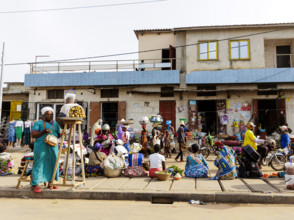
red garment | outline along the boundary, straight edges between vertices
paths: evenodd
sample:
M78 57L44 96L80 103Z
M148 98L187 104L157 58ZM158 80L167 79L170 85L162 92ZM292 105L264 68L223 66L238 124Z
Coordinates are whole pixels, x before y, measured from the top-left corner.
M157 177L155 173L157 171L162 171L162 168L150 168L149 173L149 177L153 177L156 178Z

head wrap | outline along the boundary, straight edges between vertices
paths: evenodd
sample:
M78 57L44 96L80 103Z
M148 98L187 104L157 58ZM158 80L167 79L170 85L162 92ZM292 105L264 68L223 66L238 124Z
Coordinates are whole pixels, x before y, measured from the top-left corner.
M47 111L52 111L50 112L54 113L54 110L50 107L45 107L41 109L42 116L43 114L44 116Z

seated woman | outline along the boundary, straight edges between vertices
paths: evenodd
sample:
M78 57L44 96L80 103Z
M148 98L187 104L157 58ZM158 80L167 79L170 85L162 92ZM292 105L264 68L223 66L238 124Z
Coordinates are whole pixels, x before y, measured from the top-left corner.
M149 161L150 165L149 176L152 177L156 177L156 176L155 172L165 170L165 157L163 155L159 154L160 149L160 145L156 144L154 146L154 153L149 156Z
M185 169L185 173L184 171L186 177L197 178L207 177L208 175L208 171L209 169L208 164L204 157L203 158L202 154L199 154L200 146L197 144L193 144L192 147L192 154L190 154L187 158Z
M211 179L216 180L220 180L218 179L225 180L229 180L234 179L237 177L236 164L236 154L234 150L225 146L223 146L223 147L216 159L214 163L217 168L218 166L218 170L215 177Z
M128 168L125 170L124 175L130 177L135 177L146 176L146 173L143 168L142 165L144 158L143 154L141 153L137 153L141 150L142 146L139 144L140 145L135 144L137 143L136 141L140 142L140 139L138 140L135 139L135 143L131 145L128 158Z
M89 155L89 162L86 166L85 170L86 176L92 177L99 176L103 175L103 169L101 166L101 165L103 161L106 157L106 154L100 151L102 147L102 144L96 143L94 149Z
M104 153L108 156L110 152L110 147L111 149L113 137L112 136L109 132L110 130L110 126L108 124L104 124L102 128L102 133L98 135L96 139L95 138L95 142L94 147L96 143L102 144L102 147L100 151Z

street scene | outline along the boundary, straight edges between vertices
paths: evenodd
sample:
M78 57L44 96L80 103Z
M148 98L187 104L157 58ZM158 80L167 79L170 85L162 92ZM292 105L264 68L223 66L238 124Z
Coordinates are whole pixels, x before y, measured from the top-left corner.
M290 0L284 0L286 6L273 0L249 1L245 4L231 0L203 2L188 0L131 0L127 1L113 0L79 0L67 1L45 0L41 6L34 0L5 2L0 0L3 34L0 38L1 61L0 96L0 197L1 216L7 219L58 219L62 218L111 219L187 219L195 216L210 219L238 216L238 219L278 219L290 217L294 202L294 68L294 20L289 6L294 5Z

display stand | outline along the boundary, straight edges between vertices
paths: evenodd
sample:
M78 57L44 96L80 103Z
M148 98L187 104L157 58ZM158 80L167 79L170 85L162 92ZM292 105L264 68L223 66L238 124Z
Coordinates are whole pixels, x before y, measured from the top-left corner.
M25 176L25 172L29 163L31 162L32 163L35 161L33 160L26 160L25 163L24 167L21 174L20 179L19 177L18 182L16 188L17 189L18 189L22 181L23 182L31 182L32 180L32 174L28 176Z
M65 133L62 134L61 143L60 141L59 147L59 151L54 170L50 186L50 189L53 189L53 186L59 186L72 187L73 190L76 186L83 185L85 185L85 175L84 160L82 150L82 136L81 129L82 119L80 118L72 118L66 117L68 118L61 118L61 119L64 123L64 132L69 126L70 130L66 149L67 154L66 155L64 174L63 181L62 183L57 183L55 180L56 173L59 162L64 140L65 140ZM80 147L81 162L82 170L82 180L76 180L75 171L76 160L75 156L75 152L76 136L75 138L76 130L76 126L78 126L78 132ZM70 151L70 145L72 141L73 142L72 167L72 178L68 178L67 173L68 167L68 163ZM67 181L71 181L71 183L67 183Z

